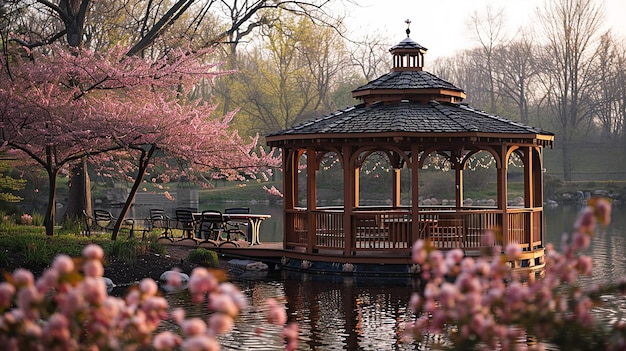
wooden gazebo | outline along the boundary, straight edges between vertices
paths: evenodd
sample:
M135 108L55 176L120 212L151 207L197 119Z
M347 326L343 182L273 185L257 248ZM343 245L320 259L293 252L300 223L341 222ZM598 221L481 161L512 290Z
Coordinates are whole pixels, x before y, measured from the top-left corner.
M411 39L407 29L407 37L389 50L394 62L390 72L354 90L353 97L362 100L361 104L341 110L267 136L267 145L283 149L284 234L283 249L286 256L310 262L336 262L354 264L389 264L410 262L411 245L419 238L429 238L434 246L444 249L461 248L469 255L478 253L486 244L481 239L486 229L496 231L497 244L504 246L510 242L518 242L524 248L524 258L513 264L525 267L540 266L543 262L543 148L553 146L554 134L475 109L462 102L465 97L464 90L423 70L426 49ZM388 156L393 169L391 202L389 206L359 206L359 170L367 156L380 151ZM495 159L497 196L492 206L466 206L464 202L463 173L469 159L478 152L488 152ZM434 153L447 158L455 175L455 200L446 205L420 205L420 172L427 156ZM343 178L343 206L318 207L316 191L316 175L322 159L332 153L341 163ZM523 163L524 202L513 206L507 200L507 164L514 153ZM405 167L411 172L409 206L400 204L400 169ZM306 154L306 206L298 206L299 171Z

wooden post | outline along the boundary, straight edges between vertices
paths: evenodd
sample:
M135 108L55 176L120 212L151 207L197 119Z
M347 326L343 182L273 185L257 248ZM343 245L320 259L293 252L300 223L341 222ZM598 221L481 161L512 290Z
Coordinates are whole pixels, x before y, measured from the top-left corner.
M419 146L414 143L411 146L411 162L410 166L411 172L411 213L412 221L411 225L412 241L414 242L417 238L419 231L419 158Z
M288 238L292 236L294 232L294 225L293 216L288 215L287 210L293 210L297 201L297 170L298 150L290 150L285 148L282 163L284 172L283 181L283 192L284 196L283 213L283 226L284 230L283 237L283 250L287 247ZM294 203L294 198L296 199Z
M501 230L502 232L503 248L508 244L508 223L507 200L507 168L508 160L506 159L507 149L506 145L502 145L498 153L498 157L500 158L500 166L497 170L497 204L502 216L502 226Z
M352 230L352 215L354 207L356 207L358 203L358 170L351 162L352 148L346 145L342 147L343 168L344 186L344 212L343 221L345 245L344 250L344 256L350 256L352 247L354 244L354 234Z
M317 227L315 215L316 205L316 177L317 163L316 152L313 147L307 147L306 151L307 155L307 203L308 225L308 236L306 253L313 253L313 249L316 243L316 239Z
M398 168L394 168L393 171L393 179L392 192L393 190L392 199L392 206L395 208L399 207L401 203L401 170Z

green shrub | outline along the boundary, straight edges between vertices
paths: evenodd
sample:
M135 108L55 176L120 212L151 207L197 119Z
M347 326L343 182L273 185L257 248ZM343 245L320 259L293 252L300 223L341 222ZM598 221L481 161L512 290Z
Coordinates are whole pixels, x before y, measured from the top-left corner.
M44 239L37 239L30 242L25 248L27 249L24 251L26 260L25 263L26 267L32 268L37 267L45 266L51 262L55 255L55 252L47 245L47 241Z
M189 262L203 266L208 267L218 267L218 257L216 252L203 248L197 248L191 251L190 251L187 258Z
M137 253L139 250L139 242L135 240L130 240L126 241L122 240L117 240L112 243L108 249L108 254L112 257L118 258L118 259L128 263L132 263L136 257Z
M75 234L77 235L81 233L81 222L80 218L64 218L61 228L58 230L58 234ZM35 218L33 215L33 225L35 222Z
M33 212L32 216L33 222L33 226L43 226L44 220L44 216L41 214L37 212Z
M158 242L158 240L161 235L161 231L159 230L154 230L151 232L147 233L147 239L146 243L147 249L149 252L154 253L161 255L165 255L166 253L166 249L164 245L162 243Z

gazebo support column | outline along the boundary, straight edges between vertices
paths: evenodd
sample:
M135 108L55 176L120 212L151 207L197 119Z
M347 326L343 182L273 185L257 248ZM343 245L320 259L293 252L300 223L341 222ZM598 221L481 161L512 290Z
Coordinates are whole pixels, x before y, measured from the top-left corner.
M392 189L393 193L392 198L392 203L393 207L400 207L401 201L401 170L398 168L394 168L393 171L393 184Z
M420 164L418 156L419 154L419 148L417 144L411 144L411 161L410 165L411 173L411 210L412 221L411 225L412 241L413 242L418 238L419 232L419 164Z
M316 196L316 172L317 166L316 153L314 147L307 147L306 151L307 155L307 203L308 225L308 236L306 252L309 253L313 253L316 242L317 225L315 215L316 205L317 201Z
M502 218L502 229L503 244L505 248L508 243L508 234L507 191L507 165L508 161L506 158L507 152L507 148L503 145L498 153L500 167L497 168L497 205L499 210L501 210Z
M455 167L455 185L456 183L455 189L456 207L457 209L462 207L463 205L463 196L464 198L463 189L463 174L462 165L460 162L456 162Z
M351 162L352 156L352 151L351 147L346 145L342 147L343 167L344 189L344 208L343 225L345 245L344 250L344 256L351 256L351 249L354 244L354 234L352 230L352 221L351 221L353 210L358 203L358 181L359 169Z
M282 164L284 172L283 182L284 196L283 198L285 210L293 210L297 201L298 194L297 189L297 165L299 157L298 150L285 150L286 157L284 155ZM283 228L285 228L285 235L283 235L283 247L287 246L288 237L292 234L295 226L293 222L293 217L284 215L283 218Z

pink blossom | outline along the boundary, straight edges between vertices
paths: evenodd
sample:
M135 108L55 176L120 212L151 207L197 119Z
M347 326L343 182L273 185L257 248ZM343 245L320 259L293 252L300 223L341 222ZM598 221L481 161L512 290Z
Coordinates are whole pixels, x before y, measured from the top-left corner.
M154 337L152 345L155 349L159 351L172 350L182 345L183 341L181 337L169 331L165 331L158 334Z
M235 285L231 283L226 282L219 284L218 289L218 293L226 295L230 297L240 311L248 306L248 299Z
M97 260L87 260L83 265L83 271L86 276L93 277L102 277L104 273L104 268L101 262Z
M611 204L609 200L605 198L601 197L597 197L589 200L589 205L593 208L598 219L601 225L605 226L609 224L611 220Z
M185 317L185 310L182 308L177 308L171 311L171 318L177 323L181 325Z
M48 323L44 326L43 333L43 338L46 343L51 344L54 342L55 344L66 345L68 344L71 338L68 328L69 323L66 317L60 314L55 313L48 319Z
M158 291L158 287L155 281L149 278L145 278L143 279L142 279L139 285L140 290L144 295L149 296L154 296Z
M592 274L592 258L586 255L582 255L578 257L577 267L581 273L582 274L588 276Z
M427 255L427 253L425 249L425 241L421 239L418 239L414 244L412 248L412 262L418 264L422 264L426 261Z
M55 287L58 282L59 278L59 272L53 269L49 269L43 272L41 277L37 280L36 285L37 288L40 292L45 293L49 291L54 287Z
M79 283L78 288L83 294L87 301L92 304L97 305L101 304L106 299L107 295L106 285L104 280L98 278L90 277L85 277L82 282Z
M212 291L218 286L218 282L216 278L205 268L197 267L192 272L189 282L189 290L192 295L192 299L196 302L200 302L204 298L204 294Z
M201 335L206 332L207 326L205 322L198 318L193 318L185 320L181 323L181 327L184 334L190 336Z
M231 316L220 313L215 313L209 317L208 324L208 328L214 336L215 335L222 334L226 333L231 330L234 324L234 320Z
M581 215L578 218L574 226L579 232L590 234L595 230L596 221L596 217L593 209L589 207L585 207L582 211Z
M577 252L585 249L589 247L591 239L589 235L578 231L573 234L571 248L574 252Z
M279 325L283 325L287 322L287 317L285 309L280 305L278 303L275 299L270 298L265 301L265 312L266 318L270 323Z
M176 274L181 272L179 268L175 268L170 271L171 273L172 274L167 274L167 278L166 285L170 287L178 289L182 287L183 283L182 277L181 274Z
M505 247L505 252L509 260L513 260L518 258L521 254L522 250L519 244L517 243L510 243Z
M14 284L18 287L25 286L29 286L34 284L34 277L32 273L31 272L27 270L22 268L17 268L12 275L12 277Z
M78 311L84 308L85 299L83 294L78 290L74 289L65 294L64 299L60 299L60 313L68 317L72 316Z
M82 253L83 257L89 260L97 260L101 261L104 257L104 252L102 248L98 245L93 244L89 244L84 248Z
M464 256L464 254L463 250L459 249L452 249L446 253L446 259L449 265L451 266L460 263Z
M230 316L236 316L239 312L239 308L230 295L224 294L211 294L208 305L209 309L216 311L221 312Z
M17 292L17 306L30 318L36 318L38 314L37 305L43 300L43 296L34 286L31 285L20 288Z
M11 305L12 299L16 291L14 286L13 285L6 282L1 282L0 285L0 311L3 309L7 308Z
M292 351L297 349L298 345L299 327L297 323L293 322L286 325L281 334L281 336L285 339L286 343L285 351Z
M68 274L74 271L75 268L73 260L68 256L66 255L58 255L54 260L52 264L52 268L56 270L61 274Z

